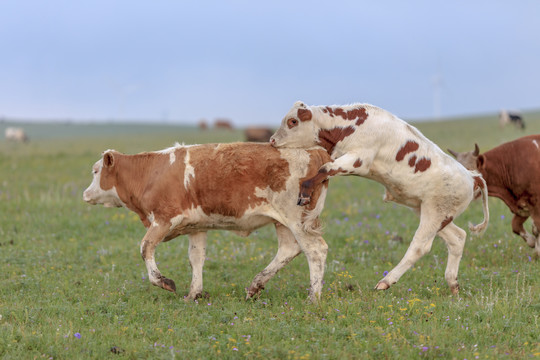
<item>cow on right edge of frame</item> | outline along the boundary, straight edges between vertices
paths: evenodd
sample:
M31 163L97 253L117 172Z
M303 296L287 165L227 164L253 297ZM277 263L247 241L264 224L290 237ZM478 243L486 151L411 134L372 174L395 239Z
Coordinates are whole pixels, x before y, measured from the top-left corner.
M477 143L474 151L460 153L447 149L455 158L468 169L480 171L487 184L488 195L499 198L506 204L514 215L512 222L512 229L514 233L522 237L526 242L528 246L535 249L536 254L540 257L540 188L537 183L540 175L540 135L529 135L500 145L482 154L481 155ZM532 234L524 229L523 224L530 216L532 220Z

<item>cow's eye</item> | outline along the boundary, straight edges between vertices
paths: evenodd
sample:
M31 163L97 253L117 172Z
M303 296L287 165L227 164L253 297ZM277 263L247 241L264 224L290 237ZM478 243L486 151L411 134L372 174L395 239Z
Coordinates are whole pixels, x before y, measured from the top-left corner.
M290 118L289 120L288 118L287 124L289 128L292 128L298 125L298 120L294 118Z

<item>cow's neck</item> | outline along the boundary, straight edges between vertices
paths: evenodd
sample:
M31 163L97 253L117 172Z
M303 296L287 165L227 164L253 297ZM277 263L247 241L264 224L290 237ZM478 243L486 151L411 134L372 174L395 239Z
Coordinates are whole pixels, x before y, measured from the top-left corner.
M327 106L322 108L318 108L313 112L316 112L316 116L312 116L316 126L319 130L318 137L318 144L324 148L332 156L334 153L337 145L349 136L355 132L356 128L355 123L347 124L342 122L338 125L336 125L335 112L329 111ZM342 120L342 117L338 118Z
M142 195L150 180L150 175L152 172L152 166L153 162L149 161L150 156L147 154L139 154L137 155L121 155L117 162L117 191L120 198L126 205L130 209L141 215L143 206L140 202Z

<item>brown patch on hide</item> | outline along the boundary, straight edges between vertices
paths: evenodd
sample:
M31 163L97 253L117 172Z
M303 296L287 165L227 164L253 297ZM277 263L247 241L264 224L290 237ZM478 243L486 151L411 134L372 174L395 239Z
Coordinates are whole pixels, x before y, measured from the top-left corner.
M414 155L409 159L408 164L410 167L414 167L416 163L417 158L416 155Z
M477 188L484 189L484 185L483 178L482 176L473 176L474 182L474 187Z
M431 160L427 158L422 158L418 160L415 165L415 173L419 171L422 172L426 171L431 165Z
M305 176L299 180L299 185L302 186L306 181L310 182L311 200L309 204L306 207L307 210L313 210L317 204L319 198L323 189L324 188L328 187L328 182L326 178L322 177L315 179L319 174L319 170L324 164L332 161L331 158L327 152L323 150L309 150L310 158L307 171Z
M234 143L232 144L221 144L212 149L203 145L189 148L190 154L190 162L194 169L195 176L189 187L189 193L194 196L196 206L200 205L205 214L217 214L239 218L243 215L248 208L257 206L269 200L256 196L256 189L269 189L275 192L286 190L286 182L290 175L288 161L280 157L280 151L268 144L250 144Z
M323 129L319 130L318 137L318 144L325 148L330 155L332 153L337 143L354 133L355 129L354 127L350 126L345 128L341 127L338 127L330 129Z
M397 153L395 157L396 161L400 161L404 159L407 154L415 151L419 149L419 145L416 141L408 140L400 149Z
M306 121L310 121L312 118L312 112L308 109L298 109L297 113L297 117L303 122Z
M334 108L327 106L321 110L325 113L328 113L332 117L339 116L346 120L354 121L357 126L363 124L368 117L368 115L365 108L362 107L358 108L354 108L350 110L345 111L343 108L339 107Z
M447 216L441 223L440 227L438 231L440 231L446 227L449 223L453 221L453 216Z
M354 162L353 166L354 168L358 168L362 166L362 160L360 159L358 159Z

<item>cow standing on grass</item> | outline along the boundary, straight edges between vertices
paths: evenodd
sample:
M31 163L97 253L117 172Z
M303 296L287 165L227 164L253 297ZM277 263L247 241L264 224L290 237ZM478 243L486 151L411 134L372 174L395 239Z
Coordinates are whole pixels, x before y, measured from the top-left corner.
M430 251L434 238L437 234L446 242L449 254L445 277L453 294L457 294L459 288L457 279L459 264L462 255L466 237L465 231L455 225L452 221L466 209L475 195L481 193L483 197L484 221L476 226L470 225L471 232L480 233L486 229L489 219L486 185L481 176L467 170L424 136L415 128L385 110L366 104L357 104L345 106L309 106L297 101L284 118L280 127L270 140L271 144L278 148L306 148L316 145L322 145L335 161L322 165L317 175L303 182L299 198L299 205L308 204L317 186L331 177L338 175L356 175L375 180L386 187L384 201L393 201L411 208L420 215L420 224L403 259L376 285L376 289L385 290L395 283L417 260Z
M5 137L7 141L20 142L25 143L29 141L29 139L26 133L23 128L15 127L7 127L5 130Z
M540 173L540 135L530 135L508 142L494 148L482 154L479 153L479 147L475 143L475 150L470 152L458 153L449 149L450 153L462 164L468 169L480 171L487 184L489 196L500 198L509 208L514 215L512 222L512 229L514 233L522 237L531 248L535 248L536 254L540 256L540 196L540 188L538 184ZM531 216L533 223L531 234L524 229L523 224Z
M147 230L141 244L141 253L146 265L151 284L176 293L174 281L163 276L157 267L154 255L157 244L188 233L189 241L189 259L192 269L192 282L187 299L194 299L201 296L203 288L202 271L205 258L207 231L220 229L237 231L246 236L253 230L270 223L274 223L278 237L278 252L270 264L255 277L247 293L248 298L256 295L275 274L301 252L305 253L309 264L311 285L310 298L313 302L320 297L327 250L327 246L320 234L318 217L322 210L327 188L326 183L315 186L313 204L307 209L302 209L295 204L301 180L314 176L321 165L331 160L328 154L320 148L310 150L290 149L276 149L267 144L242 143L187 146L176 146L162 151L128 155L112 150L104 151L102 158L93 165L93 181L83 194L84 201L109 207L125 207L137 213Z

